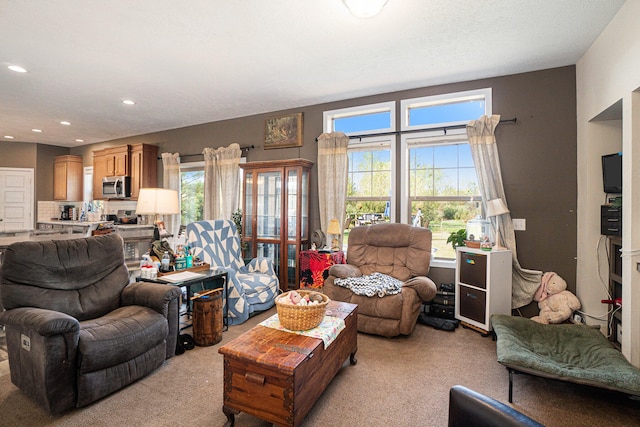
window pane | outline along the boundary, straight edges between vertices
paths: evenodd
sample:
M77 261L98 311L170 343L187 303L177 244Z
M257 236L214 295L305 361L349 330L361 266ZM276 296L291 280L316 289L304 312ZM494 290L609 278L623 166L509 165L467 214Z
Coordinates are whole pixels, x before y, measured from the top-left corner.
M435 185L435 196L458 196L458 190L457 169L434 169Z
M485 99L478 99L459 102L413 107L409 107L409 126L428 125L453 122L474 120L485 114Z
M437 168L456 168L458 165L458 145L441 145L434 148L434 161L433 165Z
M391 190L391 174L390 149L383 150L361 151L350 151L351 159L349 163L348 186L347 197L382 197L386 199L390 194Z
M479 193L476 174L471 158L468 144L455 144L453 145L438 145L415 147L409 150L410 177L409 192L409 197L426 197L430 196L445 197L473 196ZM457 167L461 163L466 163L466 167Z
M204 171L201 170L197 171L187 171L181 172L181 224L184 225L197 221L201 221L203 218L204 196Z
M478 195L480 192L477 182L477 177L476 173L475 168L458 168L459 178L459 195L463 196L467 195L471 196Z
M334 131L341 131L345 133L361 133L367 131L371 131L383 129L387 129L391 127L391 115L389 111L383 112L337 118L333 119L333 123Z
M461 202L443 201L411 201L411 217L408 223L412 224L419 209L422 217L421 226L430 228L432 232L432 250L435 256L439 258L455 258L455 253L450 243L446 242L450 233L466 227L466 222L481 214L481 203L478 201L465 201Z
M468 167L475 168L469 144L458 144L458 155L459 167Z

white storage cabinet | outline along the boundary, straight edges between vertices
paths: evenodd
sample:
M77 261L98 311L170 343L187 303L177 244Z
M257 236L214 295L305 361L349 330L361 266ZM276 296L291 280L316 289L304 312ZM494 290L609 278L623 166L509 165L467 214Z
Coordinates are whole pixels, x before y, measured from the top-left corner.
M455 317L460 320L463 326L472 328L484 334L488 334L492 329L490 323L490 317L494 314L511 314L512 285L512 256L510 250L496 251L486 251L459 246L456 250L456 286Z

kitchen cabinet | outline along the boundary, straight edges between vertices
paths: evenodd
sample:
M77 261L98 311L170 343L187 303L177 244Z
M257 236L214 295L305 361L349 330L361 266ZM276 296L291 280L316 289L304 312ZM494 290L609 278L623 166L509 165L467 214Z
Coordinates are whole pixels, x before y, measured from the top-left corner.
M242 240L246 250L244 257L255 257L262 256L272 258L280 283L280 288L285 291L299 287L300 274L298 260L301 251L309 248L309 179L312 162L304 159L294 159L290 160L253 162L239 165L244 171L244 191Z
M103 199L102 194L102 179L105 177L118 176L130 176L131 180L131 199L137 199L140 188L151 187L157 187L157 146L145 144L136 144L132 145L126 145L97 150L93 151L93 200Z
M131 199L137 199L141 188L157 187L157 169L158 159L157 146L144 144L135 144L131 146L130 155L131 187Z
M488 251L463 247L456 248L455 317L465 326L487 335L492 329L490 322L491 315L496 314L511 315L512 283L512 256L510 250L494 251Z
M129 146L125 145L108 149L106 154L107 176L125 176L129 175Z
M83 201L83 160L81 156L69 155L63 155L54 157L54 175L53 179L54 189L53 196L54 200L67 201Z

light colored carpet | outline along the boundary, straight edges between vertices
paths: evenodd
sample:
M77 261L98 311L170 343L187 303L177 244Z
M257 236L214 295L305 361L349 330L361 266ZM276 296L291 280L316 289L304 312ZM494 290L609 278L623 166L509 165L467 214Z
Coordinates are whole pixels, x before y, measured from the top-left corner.
M496 362L495 342L471 330L459 328L454 332L439 331L419 324L411 336L391 339L358 334L357 364L353 367L347 362L306 417L303 426L447 426L448 394L451 386L461 384L503 402L507 401L508 379L507 370ZM233 326L224 334L222 343L209 347L199 347L171 359L149 376L128 387L89 406L55 417L48 415L11 384L9 375L0 376L0 426L170 426L181 425L204 426L221 426L227 421L222 411L223 366L218 348L275 312L271 310L251 319L243 325ZM516 375L514 379L514 407L548 426L637 426L640 419L640 403L616 393L523 375ZM259 427L271 425L246 414L236 416L236 426Z

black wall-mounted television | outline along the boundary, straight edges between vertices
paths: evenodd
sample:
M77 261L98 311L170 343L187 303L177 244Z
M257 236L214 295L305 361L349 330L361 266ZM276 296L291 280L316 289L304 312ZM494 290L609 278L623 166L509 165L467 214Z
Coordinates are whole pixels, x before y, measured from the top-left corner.
M602 156L602 162L603 184L605 193L622 193L622 152Z

